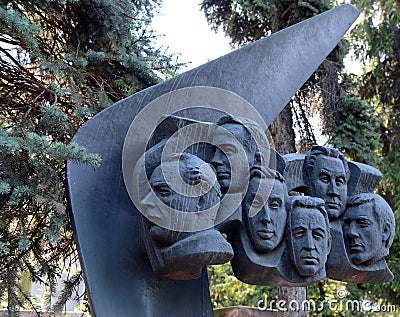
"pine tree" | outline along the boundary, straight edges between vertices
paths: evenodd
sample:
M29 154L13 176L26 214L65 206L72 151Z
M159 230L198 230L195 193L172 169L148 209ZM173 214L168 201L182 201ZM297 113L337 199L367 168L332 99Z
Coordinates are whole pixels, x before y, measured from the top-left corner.
M383 146L378 153L379 160L378 167L383 172L383 180L379 187L379 192L390 205L394 212L398 229L400 221L400 170L398 160L400 156L400 2L396 0L375 1L371 0L356 0L352 1L364 12L363 18L353 31L352 42L356 56L362 62L363 72L356 80L358 90L360 95L374 106L375 113L380 116L378 132ZM366 289L387 302L398 305L400 301L400 230L397 229L392 247L387 262L394 274L394 282L375 285L362 285L362 289Z
M316 143L315 132L310 121L311 117L320 116L323 129L322 132L330 138L330 143L343 151L354 159L360 158L365 162L379 146L378 136L374 133L375 125L367 117L366 125L363 130L373 137L366 141L360 133L363 153L356 153L344 144L343 140L336 136L338 131L343 128L340 121L335 119L336 115L344 109L344 114L358 96L354 89L349 77L345 73L343 60L349 51L349 42L344 38L317 70L296 94L290 102L270 126L270 132L273 139L275 148L281 153L304 152ZM210 25L214 30L222 29L230 39L233 46L242 46L333 8L337 4L333 1L328 0L320 1L309 0L299 1L295 0L279 1L239 0L203 0L201 6ZM296 136L295 129L298 134L300 141L295 142ZM356 103L363 103L359 99Z
M299 1L295 0L281 1L237 0L202 0L202 8L211 27L215 30L221 28L230 39L233 46L240 46L244 45L281 30L330 9L333 5L330 0L318 1ZM323 99L325 90L331 96L337 94L338 85L336 81L341 65L336 62L340 50L336 49L331 55L302 87L293 99L283 110L274 121L269 128L276 149L282 154L296 152L295 131L293 127L297 126L301 139L299 149L306 152L309 146L316 143L314 133L309 122L311 114L309 104L318 104L319 100L316 96L318 92ZM327 103L335 100L331 98Z
M151 19L161 4L161 0L84 0L15 0L11 1L1 0L0 5L0 191L0 294L8 305L9 316L13 316L14 309L35 305L21 287L21 277L27 274L32 281L45 281L51 286L67 261L77 261L75 246L66 206L67 202L65 186L65 162L69 160L96 168L101 164L101 157L72 142L71 139L79 126L106 107L127 96L157 83L163 78L173 75L179 66L174 59L155 48L155 37L150 28ZM79 274L71 279L64 297L67 298L75 283L79 282Z

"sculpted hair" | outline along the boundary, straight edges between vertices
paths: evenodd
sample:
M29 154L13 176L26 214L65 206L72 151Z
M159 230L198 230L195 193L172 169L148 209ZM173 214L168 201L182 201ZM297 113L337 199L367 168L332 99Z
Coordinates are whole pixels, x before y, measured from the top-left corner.
M283 185L284 193L284 203L286 204L287 199L288 197L288 193L284 178L279 172L270 168L266 167L259 166L257 165L258 166L253 166L250 171L249 186L247 190L246 197L250 192L251 188L250 184L255 184L257 185L257 191L260 185L260 181L264 179L271 179L277 181L278 181ZM247 219L247 215L245 211L245 204L242 204L242 208L243 214L244 219ZM272 185L270 189L272 192Z
M254 165L250 170L250 179L255 178L253 177L258 177L262 179L266 178L270 178L275 179L283 183L285 182L285 180L282 174L276 170L264 166Z
M374 194L362 193L364 194L361 194L349 197L347 201L347 208L349 207L353 207L371 202L373 202L375 199Z
M314 145L311 150L306 153L303 165L303 170L304 180L307 186L310 186L312 179L311 175L315 165L316 159L319 155L322 155L334 158L339 158L342 162L345 170L346 178L347 183L350 178L350 172L347 161L344 156L344 154L337 149L329 147Z
M273 179L278 181L282 183L284 187L285 193L285 201L287 200L288 194L286 185L285 180L282 174L275 170L264 166L254 165L250 170L250 174L249 183L252 182L258 181L258 182L263 179Z
M315 197L307 196L290 196L287 202L288 218L289 229L291 227L291 223L290 221L292 212L295 207L300 207L308 209L315 209L321 212L321 213L324 217L326 225L329 234L329 224L328 215L325 208L325 203L323 199Z
M246 118L229 115L224 115L217 121L217 125L221 126L225 124L234 124L241 125L244 129L247 136L243 142L243 146L247 149L249 153L254 153L254 157L248 159L259 159L260 161L265 159L267 150L269 150L269 143L265 132L258 123L250 119ZM257 157L259 156L263 159Z

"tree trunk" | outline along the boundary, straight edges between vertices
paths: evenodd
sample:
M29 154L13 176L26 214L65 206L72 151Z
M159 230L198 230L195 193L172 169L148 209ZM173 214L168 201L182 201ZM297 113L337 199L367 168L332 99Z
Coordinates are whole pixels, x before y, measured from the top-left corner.
M308 306L306 305L307 295L307 287L278 287L278 310L277 317L307 317L308 313Z
M293 153L296 152L295 141L295 133L293 127L293 121L291 108L289 104L288 104L275 119L269 127L269 131L271 135L273 143L271 146L277 151L281 154Z

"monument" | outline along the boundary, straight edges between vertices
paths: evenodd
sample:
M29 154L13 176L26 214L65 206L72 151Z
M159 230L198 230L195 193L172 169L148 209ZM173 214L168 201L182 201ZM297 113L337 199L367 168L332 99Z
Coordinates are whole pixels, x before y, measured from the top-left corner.
M389 211L377 196L366 198L379 181L379 171L357 163L349 164L350 178L341 160L327 158L329 168L322 178L320 172L310 175L323 183L317 189L304 182L302 166L305 158L294 155L282 158L276 153L263 132L295 93L336 45L359 14L352 5L343 5L246 46L218 59L133 95L104 110L81 127L73 141L102 156L102 166L95 170L69 162L67 172L71 214L93 315L97 317L122 316L213 317L205 266L231 261L238 278L249 283L267 285L308 285L327 276L337 276L349 280L381 270L380 279L391 278L383 259L393 239L394 222ZM368 240L368 234L355 233L354 227L362 221L359 206L366 203L370 208L367 217L375 217L373 230L381 233L385 252L371 252L370 257L361 255L362 243L354 238L357 234ZM334 252L347 259L343 271L330 256ZM306 190L307 195L288 199L288 190ZM342 242L337 249L331 249L331 237L338 234ZM347 188L333 195L333 185ZM315 166L321 170L322 165L317 155ZM349 198L360 195L360 200Z
M332 279L355 283L365 282L374 283L392 281L393 275L387 266L384 258L388 253L388 247L392 244L395 225L393 212L387 203L378 195L372 193L382 178L382 174L376 168L360 163L347 161L342 153L338 149L321 146L314 146L305 154L291 154L285 155L286 166L285 173L289 190L299 191L309 195L318 197L324 200L329 219L330 233L334 242L326 264L327 276Z

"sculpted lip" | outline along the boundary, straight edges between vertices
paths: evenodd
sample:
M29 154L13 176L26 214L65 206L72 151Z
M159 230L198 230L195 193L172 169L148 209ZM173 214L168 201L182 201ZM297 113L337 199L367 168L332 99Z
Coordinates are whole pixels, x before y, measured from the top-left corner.
M311 256L301 256L301 259L307 264L317 264L319 261L317 257Z
M217 176L229 176L230 178L230 169L227 169L223 166L219 166L215 168L215 173L216 171Z
M217 172L217 178L222 179L226 179L230 178L230 173L226 172Z
M262 229L261 230L257 230L258 235L262 238L265 239L271 239L274 235L274 231L270 230Z
M161 212L150 212L150 213L146 215L146 218L150 221L154 222L161 221L163 218L161 214L159 213Z
M328 206L330 208L335 209L339 209L341 206L341 204L337 202L326 202L326 206Z
M350 245L350 249L351 253L358 253L363 251L364 250L364 246L361 244L357 243L353 243Z

